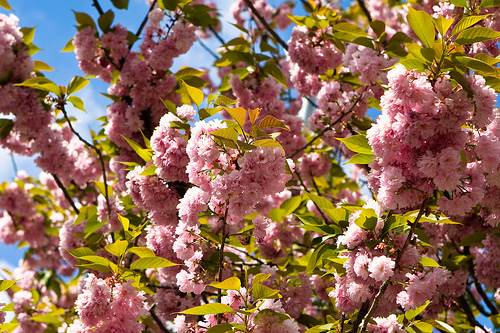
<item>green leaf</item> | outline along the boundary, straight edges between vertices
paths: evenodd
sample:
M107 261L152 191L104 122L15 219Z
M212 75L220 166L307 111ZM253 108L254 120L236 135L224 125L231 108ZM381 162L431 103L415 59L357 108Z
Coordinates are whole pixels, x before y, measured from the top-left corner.
M140 157L146 162L149 162L152 158L153 154L151 150L149 149L142 148L141 146L132 140L129 139L123 136L122 136L136 153Z
M97 27L93 19L87 14L86 13L73 11L77 22L80 27L91 26L95 28L97 31Z
M358 218L355 219L354 222L356 225L365 230L369 230L373 231L375 228L377 224L378 218L372 214L366 213L370 210L368 209L363 209L363 211Z
M70 39L66 44L64 48L60 51L61 53L66 52L73 52L74 50L73 39Z
M150 249L146 247L133 247L129 249L128 252L133 253L137 255L141 258L150 257L156 257L155 253Z
M349 149L354 152L362 154L373 155L372 149L371 148L366 137L362 135L355 135L350 137L344 138L334 138L344 143L347 147Z
M405 312L405 318L410 321L413 319L426 309L426 307L431 303L428 299L426 302L426 303L419 307L418 307L414 310L409 310Z
M23 43L27 45L32 44L32 42L34 38L35 27L32 28L24 27L19 30L22 32L23 36Z
M4 139L8 137L14 126L14 124L13 120L9 119L0 119L0 139Z
M384 22L382 21L377 20L373 20L370 22L370 26L377 36L378 37L380 37L385 30L386 26Z
M30 318L32 321L39 322L47 323L51 324L58 325L62 323L62 320L57 317L57 315L51 314L40 314L42 315L37 315L33 316Z
M125 231L129 230L129 227L130 223L128 218L124 217L117 213L118 218L121 223L123 228Z
M18 280L0 280L0 292L2 292L8 289L14 285Z
M349 161L348 161L343 164L367 164L373 161L374 161L373 156L373 154L356 154L350 158Z
M419 222L423 222L447 224L460 224L462 223L452 221L441 213L440 213L434 212L436 213L432 213L425 216L421 216ZM404 214L404 215L410 222L414 222L415 221L419 211L418 210L414 210Z
M263 299L278 299L282 297L279 293L279 290L275 290L263 285L259 283L253 285L251 289L252 291L252 295L255 301Z
M78 248L70 250L65 250L73 256L77 258L79 258L85 256L95 256L96 254L94 251L87 247L82 247Z
M216 105L227 106L232 105L237 103L237 101L223 95L219 95L215 100L214 104Z
M480 8L496 7L500 5L500 0L482 0L480 6ZM466 0L462 0L464 1Z
M414 69L418 71L422 71L425 69L425 65L424 64L421 60L413 58L407 58L409 59L404 59L399 62L401 64L406 68L409 69Z
M417 11L411 7L408 7L409 13L408 11L407 20L410 26L415 33L424 44L426 46L430 48L433 46L435 37L435 30L432 18L429 14L423 11Z
M278 147L282 148L282 146L276 141L272 139L261 139L263 140L259 140L252 142L252 145L259 147Z
M58 96L60 96L61 92L60 87L50 80L44 77L35 77L33 78L27 79L27 80L21 83L13 84L16 86L24 86L29 87L35 89L51 92L52 92Z
M243 128L245 121L246 113L245 109L241 107L233 108L223 107L223 109L231 115L232 119L233 119L237 122L239 126Z
M262 71L266 74L270 75L274 78L282 85L286 88L286 78L285 76L276 63L277 62L274 59L267 61L263 67L262 66Z
M475 233L468 235L462 239L458 245L460 247L464 246L468 246L472 245L479 244L486 238L487 234L483 232L478 232L476 233Z
M100 193L104 196L106 196L106 190L105 186L107 186L107 194L108 196L112 196L113 195L113 191L112 187L108 184L103 182L98 181L94 181L94 184Z
M221 138L229 140L233 142L236 142L238 138L238 134L236 130L232 128L221 128L223 129L219 129L212 132L210 132L210 134L217 138Z
M304 274L307 275L312 273L316 267L321 258L325 252L325 251L329 249L330 245L329 243L324 243L317 247L311 255L311 256L307 264L306 270L305 270Z
M461 19L454 27L452 31L451 36L454 36L459 33L487 17L489 15L479 15L475 16L466 16Z
M427 257L422 257L420 261L418 262L424 266L429 267L441 267L434 259Z
M287 130L291 130L288 126L284 124L284 122L270 115L269 115L260 121L260 122L258 126L260 129L267 128L279 128Z
M259 273L255 275L252 281L252 285L260 284L268 279L271 275L272 274L267 274Z
M129 244L126 240L118 240L114 242L114 243L106 245L105 248L108 252L117 257L121 257L125 252Z
M80 76L77 76L73 77L68 85L67 90L67 94L68 96L80 90L89 84L89 80Z
M450 0L450 3L458 7L468 7L468 4L467 0Z
M189 96L193 101L196 105L198 107L200 106L203 101L204 97L203 91L195 87L189 85L182 80L181 81Z
M368 35L362 28L357 25L350 23L344 22L340 22L331 26L333 31L334 36L338 37L340 34L336 33L335 32L340 32L343 40L350 41L351 41L358 37L367 37Z
M101 256L95 255L85 255L87 256L83 256L79 257L79 259L87 261L100 265L111 268L116 268L116 264L113 263L107 259Z
M464 56L456 56L454 59L461 64L462 64L468 68L478 71L489 73L494 73L495 69L491 66L484 62L478 59Z
M66 99L66 100L72 103L72 104L75 108L80 110L86 112L84 107L84 103L80 97L75 96L71 96Z
M54 69L44 62L36 60L34 62L34 70L37 71L54 71Z
M87 221L85 227L85 231L84 231L87 235L95 232L105 225L108 222L105 220L100 222L99 220L98 222L98 216L96 215L92 215Z
M111 29L112 24L114 19L114 13L110 10L108 10L108 11L101 15L98 20L98 24L102 32L103 31L105 33L109 32Z
M457 36L456 41L457 45L469 45L480 42L495 39L500 38L500 32L484 27L473 27L463 31Z
M239 291L241 287L241 282L239 278L235 277L231 277L221 282L213 282L209 285L213 287L214 287L218 289Z
M214 326L210 328L205 332L208 333L222 333L230 331L232 331L233 325L232 325L228 323L221 323L219 324Z
M330 201L324 198L319 196L312 193L309 193L307 194L312 201L317 204L320 209L334 209L335 207Z
M97 207L95 206L83 206L80 210L80 212L77 218L73 224L73 226L77 225L86 220L92 216L97 215Z
M161 9L166 9L171 11L175 11L179 2L178 0L159 0L158 3Z
M131 264L130 268L133 269L141 269L158 268L169 267L179 265L179 264L174 263L164 258L158 257L144 257L137 260L133 263Z
M215 314L230 313L234 313L233 309L229 306L224 304L216 303L208 303L210 304L206 304L189 309L183 311L178 313L192 315L204 315Z
M6 9L10 11L12 11L12 9L7 1L8 0L0 0L0 7L4 7L2 8Z
M222 110L222 107L215 107L213 108L203 108L198 111L198 114L200 118L200 120L203 120L212 116L216 114Z
M431 324L421 321L417 322L412 325L415 326L420 332L425 333L432 333L433 331L433 327Z
M115 8L120 9L128 9L129 0L111 0L111 1Z

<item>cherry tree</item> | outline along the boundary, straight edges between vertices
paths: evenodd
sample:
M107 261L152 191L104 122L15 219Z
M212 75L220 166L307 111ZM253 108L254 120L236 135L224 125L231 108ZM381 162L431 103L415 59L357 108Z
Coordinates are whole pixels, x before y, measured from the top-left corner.
M0 145L14 154L30 156L43 172L35 178L20 171L13 182L0 185L0 240L28 247L23 260L0 284L0 291L7 290L13 301L0 310L0 332L176 332L180 333L367 332L489 332L499 328L500 280L500 118L496 106L500 83L499 61L500 14L497 0L408 1L360 0L343 7L336 3L307 0L274 5L264 0L237 0L231 5L232 23L238 32L231 40L223 40L217 4L200 0L147 0L148 12L137 32L114 20L115 12L128 9L128 0L91 1L87 13L75 12L76 32L62 51L74 53L81 69L69 83L53 82L42 74L53 67L36 59L34 28L22 28L22 17L0 14L0 108ZM93 79L109 84L105 95L110 101L100 129L87 139L72 126L79 114L70 114L67 104L84 111L86 102L76 95ZM190 67L173 70L174 60L181 58L198 42L214 57L209 69ZM215 51L205 45L208 39L221 43ZM314 110L306 120L300 111L309 106ZM381 112L375 120L366 115L371 108ZM15 312L12 322L4 322L8 311ZM0 6L11 11L8 1L0 0Z

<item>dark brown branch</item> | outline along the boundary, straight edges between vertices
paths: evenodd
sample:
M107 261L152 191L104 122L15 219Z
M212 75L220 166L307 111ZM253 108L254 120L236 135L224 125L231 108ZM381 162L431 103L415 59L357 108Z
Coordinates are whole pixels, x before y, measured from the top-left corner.
M244 0L246 6L250 9L252 13L260 22L273 37L284 49L288 51L288 46L274 30L270 26L264 18L260 14L253 5L250 0Z
M69 194L67 190L58 177L54 174L52 174L52 176L56 182L59 188L62 190L65 197L68 202L76 213L79 214L80 212L78 208L76 206L74 202Z
M154 0L148 11L148 12L142 22L135 35L137 36L135 37L139 37L146 24L148 20L148 16L149 14L154 8L157 2L157 0Z
M162 332L169 333L171 333L171 331L163 324L161 320L154 311L154 305L153 308L151 308L149 312L150 312L151 316L158 326Z
M71 131L76 135L78 139L86 145L94 150L98 156L100 162L103 175L103 181L104 185L105 197L107 208L108 214L108 218L110 218L111 212L111 208L109 200L109 194L107 182L107 177L106 170L102 154L100 149L86 140L76 131L72 125L71 121L65 109L64 104L60 103L57 107L63 112L64 117L67 122L69 126Z
M482 298L485 303L488 307L490 309L491 313L490 315L495 315L499 314L498 310L494 304L491 301L486 294L481 285L474 276L474 284L479 294Z
M358 0L358 3L361 9L367 18L367 19L370 23L373 20L370 13L367 8L364 2L364 0Z
M226 235L226 223L228 212L228 203L226 203L226 209L223 217L222 218L222 230L221 234L222 234L221 244L219 252L219 265L218 276L217 280L220 282L224 281L223 280L224 260L224 251ZM218 289L217 303L221 303L222 297L222 290ZM222 315L220 314L218 315L217 316L217 321L219 325L222 321Z
M465 295L463 295L458 298L459 305L466 315L469 322L472 326L476 326L482 329L486 332L488 331L476 320L472 311L464 296Z
M103 15L104 14L104 10L103 12L102 8L99 3L98 0L93 0L93 5L96 9L98 11L99 15Z

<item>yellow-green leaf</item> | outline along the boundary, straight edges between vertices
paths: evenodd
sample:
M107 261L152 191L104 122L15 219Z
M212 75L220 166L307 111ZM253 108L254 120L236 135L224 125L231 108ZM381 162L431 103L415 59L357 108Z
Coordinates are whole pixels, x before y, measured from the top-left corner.
M221 282L214 282L209 285L218 289L229 290L234 290L239 291L241 286L241 282L239 278L235 277L231 277Z
M67 101L71 102L72 104L75 108L80 110L86 112L84 107L84 103L81 98L80 98L76 96L71 96L67 98Z
M418 262L424 266L429 267L441 267L434 259L427 257L422 257L420 261Z
M182 80L181 81L189 96L198 107L200 106L203 101L204 97L203 91L195 87L189 85Z
M141 258L148 257L156 257L155 253L150 249L146 247L132 247L127 251L135 254Z
M234 312L232 308L229 306L225 304L217 303L208 303L210 304L205 304L200 306L194 307L190 309L185 310L179 313L183 314L194 315L206 315L213 314L232 313Z
M60 51L61 53L66 52L73 52L74 50L73 39L72 39L70 40L69 40L61 51Z
M34 62L34 70L43 71L54 71L54 69L50 66L44 62L36 60Z
M7 1L8 0L0 0L0 7L4 7L2 8L6 9L10 11L12 11L12 9Z
M210 134L218 138L223 138L229 140L233 142L236 142L238 138L238 134L236 130L232 128L221 128L223 129L219 129L212 132L210 132Z
M457 37L455 42L459 45L472 45L472 44L489 40L500 38L500 32L484 27L473 27L462 31Z
M362 154L373 155L373 153L366 137L362 135L355 135L350 137L344 138L335 138L338 140L344 143L347 147L349 149L354 152Z
M451 34L452 37L480 21L487 17L489 14L485 15L467 16L466 16L461 19L454 27Z
M89 80L80 76L77 76L73 77L68 85L67 90L67 95L70 95L80 90L89 84Z
M179 265L179 264L174 263L164 258L158 257L144 257L137 260L133 263L131 264L130 268L133 269L141 269L158 268L169 267Z
M14 285L17 280L0 280L0 292L2 292L8 289Z
M127 231L129 228L130 223L128 218L124 217L117 213L119 221L120 221L122 225L124 230Z
M105 248L108 252L115 256L120 257L124 254L127 248L129 243L125 240L118 240L114 242L114 243L106 245Z
M432 18L427 12L421 11L417 11L411 7L408 7L409 13L408 11L407 20L410 26L415 33L424 44L426 46L430 48L433 46L435 37L435 30Z
M281 128L287 130L291 130L288 126L284 124L284 122L270 115L269 115L262 119L259 124L258 127L262 129L265 128Z
M243 128L245 121L246 113L245 109L241 107L233 108L223 107L224 110L230 114L233 119L237 122L239 126Z

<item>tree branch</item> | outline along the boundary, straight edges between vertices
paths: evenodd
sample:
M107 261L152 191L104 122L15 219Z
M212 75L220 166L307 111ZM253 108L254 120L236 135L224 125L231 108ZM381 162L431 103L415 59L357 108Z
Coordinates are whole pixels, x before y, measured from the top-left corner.
M103 15L104 14L104 10L103 12L102 8L99 3L98 0L93 0L93 5L96 9L98 11L99 15Z
M165 326L161 320L154 311L154 308L156 305L149 310L151 316L158 326L162 332L169 333L171 333L171 331Z
M219 252L219 265L218 276L217 280L220 282L224 281L223 280L224 258L224 251L226 235L226 223L228 211L228 207L226 202L226 209L224 215L222 219L222 235L221 244ZM222 290L218 289L217 303L221 303L222 295ZM217 316L217 321L219 325L222 321L222 315L220 314L218 315Z
M395 262L395 266L394 270L397 270L399 267L399 263L405 251L410 243L417 225L420 219L423 215L427 206L428 198L425 198L422 203L418 214L410 230L403 247L396 258ZM361 328L358 333L365 332L369 321L373 313L376 309L380 300L388 287L390 283L390 278L383 283L373 301L368 311L363 319Z
M250 9L252 13L260 22L273 37L284 49L288 51L288 46L274 30L270 26L264 18L260 14L253 5L250 0L244 0L245 5Z
M465 295L461 295L458 299L459 305L466 315L469 322L471 324L474 326L480 327L484 332L488 332L487 331L475 318L471 309L464 296Z
M103 175L103 181L104 185L105 197L107 207L108 215L109 219L111 215L111 208L109 200L109 195L108 191L107 178L106 170L102 154L100 149L83 138L74 128L68 115L63 103L58 103L57 107L63 112L64 117L67 122L69 126L71 131L76 135L78 139L86 145L94 150L98 156L100 162Z
M51 174L58 186L63 192L66 199L76 213L77 214L81 213L80 212L78 208L76 206L74 202L69 194L67 190L60 180L55 174Z
M370 23L373 20L370 13L367 8L364 2L364 0L357 0L360 7L363 12L367 18L367 19Z

